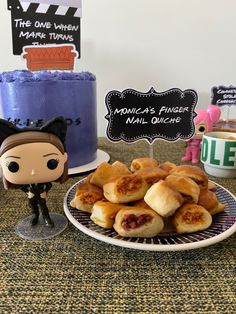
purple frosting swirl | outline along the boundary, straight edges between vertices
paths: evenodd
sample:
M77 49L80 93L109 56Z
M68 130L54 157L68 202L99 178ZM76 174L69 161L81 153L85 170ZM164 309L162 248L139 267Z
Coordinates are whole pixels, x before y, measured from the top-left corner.
M31 72L27 70L16 70L12 71L4 72L0 73L0 82L17 82L21 83L28 82L49 81L71 80L97 81L96 80L96 76L93 74L89 72L78 72L54 71L56 72L49 71L45 71Z

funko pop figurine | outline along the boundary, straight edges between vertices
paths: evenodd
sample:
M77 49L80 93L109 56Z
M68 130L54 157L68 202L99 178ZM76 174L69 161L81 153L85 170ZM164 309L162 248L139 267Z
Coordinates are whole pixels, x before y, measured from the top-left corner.
M29 205L32 211L31 225L33 226L38 223L40 208L45 226L52 228L54 224L50 216L46 201L46 196L52 186L53 181L62 183L67 180L68 176L67 159L67 155L64 144L67 128L66 120L62 117L58 117L49 121L40 128L18 128L6 120L0 119L0 163L2 170L3 182L5 189L20 189L27 194Z
M208 132L212 131L213 125L213 123L217 122L219 120L221 113L221 111L219 107L215 105L209 105L207 110L197 110L197 115L194 120L195 128L195 133L193 137L189 140L188 140L186 144L187 144L185 155L181 160L184 161L190 161L193 163L198 163L199 161L200 152L202 137L206 132Z

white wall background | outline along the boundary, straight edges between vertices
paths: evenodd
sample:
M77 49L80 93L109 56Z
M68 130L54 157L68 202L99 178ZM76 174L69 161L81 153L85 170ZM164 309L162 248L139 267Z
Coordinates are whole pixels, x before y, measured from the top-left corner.
M98 127L98 136L104 136L107 124L104 117L107 113L104 101L105 95L111 90L116 89L120 90L131 88L146 92L153 86L159 92L173 87L177 87L183 90L191 88L196 90L199 96L198 107L206 108L210 100L212 86L219 85L235 85L236 53L236 0L231 0L83 0L82 35L82 44L81 59L77 61L76 70L89 70L97 75ZM0 36L1 40L0 59L0 71L25 68L25 64L20 57L12 55L11 32L11 20L10 13L7 9L7 1L0 1ZM231 118L236 118L236 111L234 107L230 112ZM223 107L222 116L224 118L226 111Z

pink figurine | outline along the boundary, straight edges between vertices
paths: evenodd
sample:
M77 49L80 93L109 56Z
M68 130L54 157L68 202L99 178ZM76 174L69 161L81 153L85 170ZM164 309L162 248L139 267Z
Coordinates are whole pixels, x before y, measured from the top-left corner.
M217 122L219 120L221 113L221 111L219 107L215 105L209 105L208 109L206 110L197 110L197 115L194 120L195 128L195 133L193 137L189 140L187 142L186 152L184 157L182 157L181 161L190 161L193 163L198 163L199 161L200 149L201 145L202 137L204 133L212 131L213 127L213 123Z

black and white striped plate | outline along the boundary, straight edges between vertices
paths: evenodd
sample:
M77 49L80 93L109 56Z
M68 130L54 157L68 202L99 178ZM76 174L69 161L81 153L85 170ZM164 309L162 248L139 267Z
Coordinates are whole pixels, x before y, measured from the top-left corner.
M74 196L77 188L81 181L79 181L70 188L64 198L64 210L67 217L74 226L84 233L94 238L107 243L123 247L134 249L154 251L176 251L194 249L211 245L221 241L232 235L236 230L236 199L234 195L223 187L215 183L218 187L216 192L218 200L223 203L228 203L224 211L224 212L214 215L212 225L206 230L190 234L164 234L151 238L125 238L118 235L114 229L105 229L93 223L90 219L90 214L78 210L70 206L70 202Z

